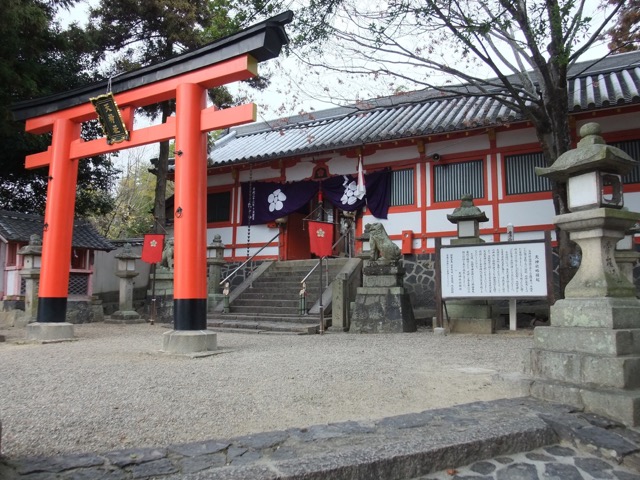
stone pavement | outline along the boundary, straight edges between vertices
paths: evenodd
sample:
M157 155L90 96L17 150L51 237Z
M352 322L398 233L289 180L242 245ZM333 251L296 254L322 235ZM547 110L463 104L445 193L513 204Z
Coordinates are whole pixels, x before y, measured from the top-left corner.
M355 421L260 433L224 440L220 439L154 448L144 448L98 453L73 454L43 458L0 458L0 476L3 480L96 479L112 480L157 478L162 480L335 479L434 480L438 479L555 480L599 479L640 480L640 433L598 416L577 412L566 406L555 405L528 398L518 398L475 403L370 421Z

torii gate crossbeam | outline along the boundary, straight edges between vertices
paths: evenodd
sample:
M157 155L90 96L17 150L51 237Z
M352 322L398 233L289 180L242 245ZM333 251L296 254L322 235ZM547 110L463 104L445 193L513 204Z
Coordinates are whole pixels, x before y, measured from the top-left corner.
M207 179L206 132L255 121L255 105L250 104L223 110L206 107L206 89L257 75L257 63L278 56L283 45L288 41L284 27L292 18L291 12L286 12L232 36L171 60L123 75L112 81L112 91L131 136L129 140L122 143L109 145L104 138L84 142L80 137L81 122L97 118L89 97L105 92L106 82L48 97L16 104L13 109L15 120L26 120L26 132L38 134L52 132L52 142L47 151L28 156L25 162L26 168L49 167L49 172L37 319L41 323L65 323L78 165L79 159L174 138L176 154L174 232L175 249L174 268L174 330L206 330L207 275L206 250L206 203ZM170 99L176 99L176 115L163 124L133 130L133 111L137 108Z

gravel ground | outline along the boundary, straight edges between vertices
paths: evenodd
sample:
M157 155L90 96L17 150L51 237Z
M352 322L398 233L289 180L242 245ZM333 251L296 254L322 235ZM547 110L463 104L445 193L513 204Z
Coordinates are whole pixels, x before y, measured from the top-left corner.
M10 457L92 451L96 452L133 447L157 446L349 420L368 420L475 401L520 396L518 385L494 380L494 374L519 373L532 339L531 331L501 333L494 335L460 335L438 336L425 329L413 334L355 335L329 332L322 336L263 335L235 333L218 333L218 346L227 352L218 355L194 359L160 354L164 326L91 324L74 326L77 341L44 345L20 343L24 331L0 330L8 339L0 345L0 418L2 422L2 453Z

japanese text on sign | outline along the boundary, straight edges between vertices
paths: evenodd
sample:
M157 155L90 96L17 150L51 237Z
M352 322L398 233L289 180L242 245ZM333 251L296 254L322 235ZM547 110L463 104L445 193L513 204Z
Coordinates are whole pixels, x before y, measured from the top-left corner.
M524 297L547 297L547 276L545 242L515 242L517 243L453 246L443 247L440 251L441 279L442 298L495 297L501 298Z

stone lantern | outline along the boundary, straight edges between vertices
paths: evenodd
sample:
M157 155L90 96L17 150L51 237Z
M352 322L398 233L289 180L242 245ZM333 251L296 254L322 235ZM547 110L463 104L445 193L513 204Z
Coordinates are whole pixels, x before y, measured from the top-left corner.
M472 195L463 195L461 199L461 205L454 210L452 214L447 215L447 219L452 223L457 224L458 238L451 241L452 244L468 244L485 243L479 236L479 223L489 221L484 212L474 205Z
M476 299L458 299L447 301L447 312L449 320L449 328L452 333L469 333L490 334L495 332L495 323L492 317L492 308L486 300ZM489 221L484 211L474 205L472 195L462 195L460 206L455 209L452 214L446 215L449 221L457 225L458 237L451 240L451 245L471 245L485 243L479 236L479 223Z
M133 279L139 274L136 270L136 260L140 258L140 255L134 254L131 249L131 245L127 243L116 257L117 261L117 266L116 275L120 278L119 293L119 310L115 312L111 315L111 322L126 323L140 323L144 321L140 316L133 308Z
M222 272L222 268L225 264L224 255L225 245L221 242L221 235L215 234L212 241L207 247L207 263L209 267L208 287L209 305L209 309L212 311L215 306L223 299L220 291L220 284Z
M556 216L553 221L559 228L568 231L572 240L578 243L582 251L582 261L574 277L565 288L565 299L557 301L550 309L550 327L536 327L530 361L531 395L544 399L567 404L616 419L629 426L640 426L640 341L640 302L635 295L635 288L619 270L615 256L616 245L639 218L640 214L622 209L623 199L621 176L631 171L637 163L620 149L607 145L600 135L600 125L590 122L580 129L581 140L576 148L560 156L552 167L535 169L538 174L567 184L569 212Z
M34 234L30 238L29 244L21 248L17 253L23 257L23 267L19 272L21 277L25 279L25 312L29 322L30 323L35 321L37 317L38 291L38 282L40 275L40 261L42 253L42 241L40 235Z

